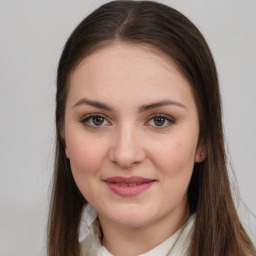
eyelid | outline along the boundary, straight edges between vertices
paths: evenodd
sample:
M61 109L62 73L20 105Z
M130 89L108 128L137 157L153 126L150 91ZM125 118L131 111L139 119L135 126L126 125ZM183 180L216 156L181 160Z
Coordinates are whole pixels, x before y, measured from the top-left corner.
M163 129L167 128L171 125L175 123L175 119L171 117L168 115L160 113L156 114L154 114L149 117L148 120L147 122L146 120L146 124L153 119L157 117L161 117L166 119L169 123L168 125L162 126L152 126L155 128L159 129Z
M144 124L144 125L149 126L151 126L158 129L163 129L167 128L171 125L175 123L175 119L172 117L166 114L161 113L157 113L151 115ZM98 113L91 113L89 114L88 114L82 118L81 118L80 122L89 127L93 129L101 128L110 124L110 125L112 124L109 120L109 118L102 114ZM92 117L101 117L109 124L99 125L100 126L95 125L91 125L87 122L90 118L94 118ZM153 119L157 117L161 117L167 120L169 124L161 126L147 124Z
M111 123L105 115L98 113L91 113L87 115L82 118L81 118L80 122L89 127L93 129L95 129L100 128L105 126L107 125L96 126L90 125L87 121L91 118L96 117L100 117L105 118L103 119L109 123L107 124L111 124Z

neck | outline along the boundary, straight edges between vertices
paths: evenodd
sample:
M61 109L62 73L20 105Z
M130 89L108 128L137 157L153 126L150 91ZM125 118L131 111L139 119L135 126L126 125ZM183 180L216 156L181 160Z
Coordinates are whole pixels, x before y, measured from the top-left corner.
M126 256L137 255L145 253L149 251L163 242L178 230L188 219L190 214L188 208L181 214L176 214L168 215L155 222L152 224L136 227L132 227L114 223L110 220L100 215L99 216L100 221L103 233L103 237L101 242L103 246L105 246L110 253L114 255Z

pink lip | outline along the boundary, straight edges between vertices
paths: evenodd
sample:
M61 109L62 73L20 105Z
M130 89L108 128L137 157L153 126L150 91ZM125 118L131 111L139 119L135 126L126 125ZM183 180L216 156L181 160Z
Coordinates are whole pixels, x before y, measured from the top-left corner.
M116 177L111 177L103 180L106 184L111 190L119 195L124 196L133 196L138 194L141 193L149 188L155 181L155 180L136 176L128 177L114 176Z

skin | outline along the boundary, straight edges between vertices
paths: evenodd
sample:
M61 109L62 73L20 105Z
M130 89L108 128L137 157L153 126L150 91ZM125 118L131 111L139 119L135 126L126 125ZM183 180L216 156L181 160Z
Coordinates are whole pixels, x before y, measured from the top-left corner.
M189 217L187 190L192 174L194 163L203 161L204 145L198 143L199 129L199 119L196 105L191 88L188 82L169 59L147 47L121 43L116 43L98 50L84 59L71 75L70 86L66 103L64 133L66 144L66 155L70 160L72 172L76 183L82 194L98 213L103 232L102 244L114 255L138 255L146 252L162 242L175 232ZM132 196L121 196L110 190L103 180L115 176L121 176L125 177L138 176L155 180L152 186L138 195ZM170 100L169 104L145 108L146 105ZM107 105L109 109L103 109L98 105L92 104L88 101L94 101ZM157 115L164 115L159 123L153 118ZM100 119L90 117L91 114L101 114Z

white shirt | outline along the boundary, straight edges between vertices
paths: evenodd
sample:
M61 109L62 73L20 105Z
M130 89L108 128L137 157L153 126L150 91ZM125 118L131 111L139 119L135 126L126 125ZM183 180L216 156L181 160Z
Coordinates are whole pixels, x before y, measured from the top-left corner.
M194 226L195 214L193 214L182 227L167 239L159 245L151 250L143 254L137 256L187 256L192 234ZM105 247L100 244L99 237L95 234L94 230L93 223L97 216L97 214L94 209L90 206L86 206L84 218L83 216L81 225L85 225L87 228L87 230L79 230L81 231L80 235L81 241L80 243L82 254L81 256L113 256Z

